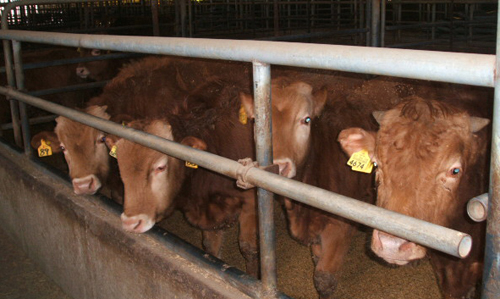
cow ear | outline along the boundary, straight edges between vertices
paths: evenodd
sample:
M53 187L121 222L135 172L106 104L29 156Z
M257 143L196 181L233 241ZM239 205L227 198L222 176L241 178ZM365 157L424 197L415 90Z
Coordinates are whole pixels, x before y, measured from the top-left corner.
M31 140L31 144L32 148L37 149L41 145L41 141L42 139L51 144L47 144L52 147L52 152L55 153L61 152L60 142L56 134L52 131L43 131L33 136Z
M471 117L470 122L470 124L471 132L474 133L479 131L485 127L490 123L490 120L485 118L475 117Z
M107 134L105 140L106 146L111 150L121 138L115 135Z
M253 119L255 118L254 111L254 101L253 96L247 94L242 92L240 92L240 99L245 110L246 114L248 118Z
M186 137L181 141L181 144L192 147L196 149L203 150L204 152L207 148L207 147L206 143L202 140L198 138L190 136Z
M328 93L326 88L324 87L323 86L320 90L316 91L313 93L314 107L314 115L312 116L316 116L320 115L323 109L326 102Z
M381 122L385 114L385 111L373 111L372 114L375 119L379 125L380 123L381 125Z
M374 154L376 138L376 132L366 131L360 128L349 128L340 132L338 139L344 152L349 156L353 154L362 150L367 150L371 158L373 158Z

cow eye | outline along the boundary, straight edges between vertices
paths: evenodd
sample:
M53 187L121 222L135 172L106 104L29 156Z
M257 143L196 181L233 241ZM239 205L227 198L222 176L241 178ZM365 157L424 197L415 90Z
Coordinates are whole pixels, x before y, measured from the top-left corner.
M311 117L307 116L308 117L303 118L301 121L302 124L309 125L311 121Z
M162 166L158 166L156 169L157 174L158 173L162 172L166 170L166 165L160 165Z
M66 151L66 149L64 145L62 143L60 146L61 151Z
M99 138L98 141L100 143L105 143L106 139L106 136L103 136Z
M452 166L448 171L447 175L448 177L455 178L459 177L462 171L462 168L457 166Z
M99 49L94 49L91 51L91 55L93 56L97 56L101 55L101 50Z

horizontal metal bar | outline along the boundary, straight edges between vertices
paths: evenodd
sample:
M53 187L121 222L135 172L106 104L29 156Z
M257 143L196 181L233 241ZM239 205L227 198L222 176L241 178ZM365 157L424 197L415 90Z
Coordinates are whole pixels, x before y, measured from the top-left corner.
M467 212L470 218L475 221L477 222L481 222L485 220L486 220L488 212L489 195L490 194L487 193L480 195L469 200L468 204L467 205Z
M335 31L321 32L308 33L302 34L291 35L275 36L259 38L256 40L269 41L287 41L304 39L311 38L324 38L333 36L346 35L350 35L354 34L365 33L370 30L366 28L362 28L360 29L351 29Z
M458 257L465 257L470 252L472 241L469 235L391 211L296 181L255 168L251 168L247 173L247 181L255 185L273 192L340 216L443 252ZM105 120L6 88L0 86L0 93L17 99L33 106L64 116L106 132L122 137L180 159L190 161L211 170L236 179L238 171L244 166L235 161L189 147L152 135Z
M50 115L46 116L43 116L29 119L29 124L32 125L36 124L47 123L52 121L58 116L54 115ZM0 130L6 130L13 129L13 124L11 123L7 123L5 124L0 124Z
M59 93L70 92L78 91L97 88L101 88L106 85L109 81L107 79L106 81L102 81L85 83L67 86L56 88L49 89L39 90L28 92L30 95L39 97L42 96Z
M366 47L280 42L236 40L200 39L109 35L105 36L62 33L51 33L15 30L0 30L0 39L10 39L27 42L46 43L64 46L104 49L128 52L138 52L150 54L159 54L250 62L254 60L270 64L334 70L428 80L493 87L495 70L495 55L397 49L374 48Z
M73 58L69 59L64 59L47 61L34 63L29 63L23 64L23 70L27 70L48 67L64 65L82 63L94 61L106 60L111 59L116 59L135 58L143 56L143 55L135 53L111 53L113 54L108 54L96 56L80 57ZM0 73L5 73L5 68L3 65L0 69Z

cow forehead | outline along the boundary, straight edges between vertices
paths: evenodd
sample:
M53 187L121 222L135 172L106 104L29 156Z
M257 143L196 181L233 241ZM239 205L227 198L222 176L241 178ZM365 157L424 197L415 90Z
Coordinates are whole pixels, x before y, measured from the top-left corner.
M58 120L58 123L55 129L55 132L60 140L67 145L68 144L75 144L79 146L87 147L94 146L94 142L100 132L96 129L86 125L73 121L69 119L60 117Z
M305 83L301 82L298 82L285 86L277 84L274 84L272 88L273 103L273 107L279 111L295 111L306 110L312 112L313 108L312 91L312 87Z
M431 116L430 114L420 115L415 120L415 116L411 117L405 117L399 109L386 113L377 137L377 158L382 162L385 160L393 160L392 165L399 158L403 160L402 162L411 160L429 163L433 160L440 160L444 159L448 160L455 156L464 152L471 137L469 119L465 113L456 113L451 115Z
M116 143L117 149L118 161L121 169L124 171L135 171L133 172L148 170L154 162L165 156L165 154L125 139L121 139ZM168 140L173 140L173 135L171 126L166 121L153 121L148 123L140 122L132 122L130 125L137 129L142 130L147 133L161 137Z

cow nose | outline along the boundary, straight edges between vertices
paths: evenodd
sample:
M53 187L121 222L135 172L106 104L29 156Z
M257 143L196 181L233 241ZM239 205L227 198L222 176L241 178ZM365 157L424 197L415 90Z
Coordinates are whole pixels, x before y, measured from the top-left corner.
M154 221L148 216L144 214L141 214L133 216L128 216L124 213L121 214L122 225L123 229L129 232L139 233L143 233L147 231L153 227L154 223Z
M293 178L296 174L296 168L294 163L288 158L286 158L282 159L277 159L273 162L279 166L279 174L282 176L289 178Z
M85 194L95 194L100 187L101 187L101 183L99 179L94 175L93 174L82 178L76 178L72 180L73 187L74 189L74 193L78 195Z
M76 75L81 78L84 79L88 77L90 73L90 72L86 67L80 66L76 68Z
M390 263L400 265L404 265L410 262L410 261L422 258L426 255L426 249L423 247L407 240L376 230L374 230L372 237L371 249L380 257Z

